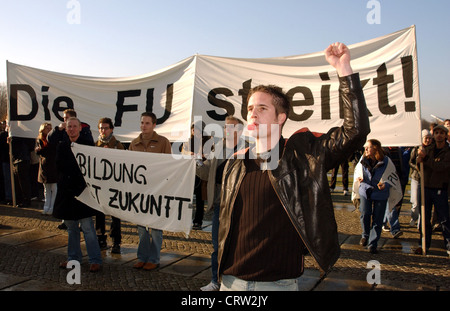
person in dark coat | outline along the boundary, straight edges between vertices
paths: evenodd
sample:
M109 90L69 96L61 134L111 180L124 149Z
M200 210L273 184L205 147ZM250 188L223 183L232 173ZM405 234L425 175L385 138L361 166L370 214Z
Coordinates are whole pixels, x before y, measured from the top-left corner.
M15 190L16 195L18 203L17 206L20 207L29 207L31 204L31 181L30 177L31 161L31 153L34 149L35 144L35 140L31 138L15 137L11 137L12 149L11 147L13 165L12 169L14 174Z
M114 125L111 119L106 117L100 119L98 123L99 135L98 139L95 144L98 147L106 148L119 149L124 150L125 148L121 142L117 140L113 134ZM119 218L112 216L111 219L110 231L110 235L113 241L113 245L110 253L120 254L120 246L122 237L121 232L121 221ZM99 243L101 249L106 249L107 247L105 221L106 220L105 216L102 212L98 212L96 216L96 222L95 226L97 231L97 235Z
M53 212L53 216L59 219L63 219L68 231L68 261L73 260L78 260L81 264L82 254L80 244L80 225L84 235L90 266L90 271L95 272L99 271L101 267L102 261L101 253L96 234L92 217L96 214L96 211L75 198L80 195L86 186L83 176L79 168L74 155L71 150L71 143L74 142L80 144L93 146L93 143L85 139L80 135L81 129L81 122L76 117L72 117L67 120L66 132L70 141L63 140L58 143L56 149L56 163L58 174L57 193ZM60 264L61 268L67 268L67 261Z
M76 110L68 108L63 111L63 122L58 125L51 130L48 134L47 139L50 144L57 145L59 142L64 141L69 142L68 136L66 132L66 124L67 120L71 117L77 117ZM80 136L84 139L88 141L89 145L93 144L94 142L90 128L88 124L81 122L82 126L81 133L80 131ZM58 224L58 229L64 229L62 230L68 229L66 225L63 220L59 226Z
M0 164L2 167L4 191L4 204L11 205L13 201L12 196L11 174L9 146L8 139L9 132L9 128L6 123L6 121L2 121L3 125L5 126L4 130L0 131Z
M189 141L183 145L182 150L181 149L182 154L190 154L199 157L204 161L205 161L208 154L205 154L204 145L211 137L204 134L205 123L202 121L197 121L191 125L191 135ZM201 180L197 175L195 178L195 185L194 192L196 200L196 204L195 213L193 221L193 230L201 230L204 216L204 203L206 195L206 181Z
M35 150L37 155L39 155L39 168L37 180L40 183L44 185L44 196L45 200L42 214L47 215L51 215L53 211L53 206L55 201L57 189L57 181L56 158L56 145L48 144L47 135L52 128L52 124L45 122L41 124L36 142L36 146Z
M63 113L63 122L50 131L48 135L48 141L51 143L57 143L64 140L69 141L66 131L66 123L69 118L73 117L77 117L77 112L73 109L66 109ZM81 130L80 135L83 139L88 141L89 145L94 144L94 141L90 127L87 123L81 122Z

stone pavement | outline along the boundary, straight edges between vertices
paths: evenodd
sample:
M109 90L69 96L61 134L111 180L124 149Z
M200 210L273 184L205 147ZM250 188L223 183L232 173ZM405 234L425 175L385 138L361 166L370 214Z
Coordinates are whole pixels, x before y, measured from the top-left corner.
M67 280L71 270L59 269L59 262L66 260L67 232L57 228L59 221L50 216L41 215L42 202L34 202L31 208L20 208L0 205L0 291L190 291L197 291L209 282L210 277L211 229L210 215L206 215L203 230L193 231L188 239L182 234L165 232L160 267L154 271L137 270L131 267L136 261L136 252L138 239L136 226L129 223L122 223L123 242L121 255L112 254L109 249L103 251L104 266L99 273L89 273L86 256L81 266L81 284L69 284ZM341 246L341 256L335 266L325 277L321 278L311 257L306 256L302 290L307 291L450 291L450 259L443 247L441 233L434 233L431 250L425 255L414 255L413 250L418 246L419 236L417 229L409 226L409 204L404 204L400 218L403 234L399 239L393 239L388 232L383 232L379 245L379 254L371 254L359 245L360 233L359 212L355 210L348 196L344 196L339 192L332 193ZM367 280L368 276L380 275L380 284L370 284ZM373 260L379 262L379 270L367 263Z

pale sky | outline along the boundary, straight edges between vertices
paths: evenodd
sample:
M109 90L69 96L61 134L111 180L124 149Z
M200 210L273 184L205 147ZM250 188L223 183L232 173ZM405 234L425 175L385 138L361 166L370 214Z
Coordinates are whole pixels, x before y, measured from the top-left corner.
M277 57L304 54L322 51L332 42L340 41L349 45L389 34L416 24L422 118L432 121L431 114L444 118L450 118L448 107L450 88L446 72L450 70L450 35L449 1L397 0L319 0L313 1L291 0L229 0L225 1L205 0L166 0L162 1L142 0L125 1L121 0L18 0L12 1L0 0L0 26L2 43L0 49L0 82L6 82L6 60L19 64L64 73L97 77L125 77L146 74L173 64L195 54L249 58ZM379 3L379 24L370 24L366 17L375 8L371 3ZM73 4L79 4L79 12L75 8Z

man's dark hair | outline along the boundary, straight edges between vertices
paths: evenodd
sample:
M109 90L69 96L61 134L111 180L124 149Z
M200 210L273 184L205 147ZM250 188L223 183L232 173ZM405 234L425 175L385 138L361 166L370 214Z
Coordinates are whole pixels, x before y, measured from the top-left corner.
M155 124L157 123L157 119L156 115L152 112L143 112L141 115L141 117L145 117L144 116L152 118L152 122Z
M281 113L286 113L286 122L289 116L291 109L291 103L289 99L280 87L273 85L260 85L255 87L250 90L247 99L247 105L250 98L254 93L258 92L262 92L268 94L272 96L272 103L275 107L277 115Z
M110 128L110 129L114 129L114 126L112 120L110 118L104 117L105 118L101 118L98 122L98 126L99 126L103 123L108 124Z
M75 110L71 108L68 108L63 111L66 115L66 116L71 117L77 117L77 114Z

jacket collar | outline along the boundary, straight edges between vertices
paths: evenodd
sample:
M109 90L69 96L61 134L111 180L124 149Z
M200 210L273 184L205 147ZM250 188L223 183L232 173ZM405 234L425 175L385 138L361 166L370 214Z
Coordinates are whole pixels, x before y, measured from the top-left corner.
M142 134L141 132L138 137L136 139L134 143L134 145L139 145L137 144L143 143ZM150 137L150 141L156 141L156 143L159 139L159 135L154 131L151 138Z

